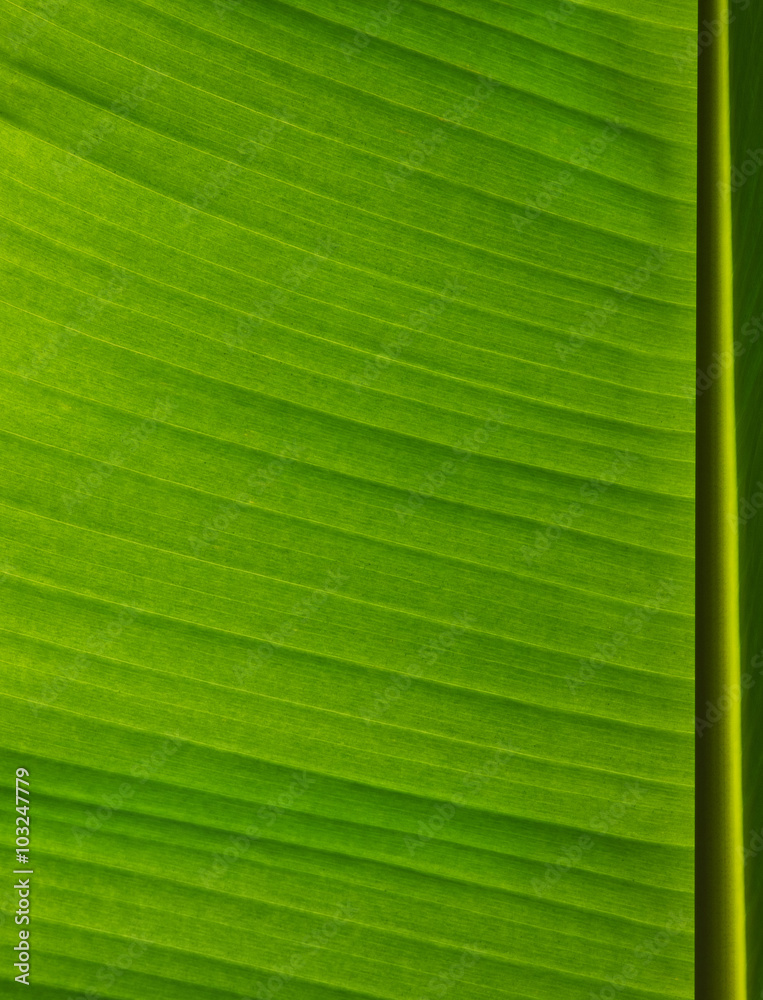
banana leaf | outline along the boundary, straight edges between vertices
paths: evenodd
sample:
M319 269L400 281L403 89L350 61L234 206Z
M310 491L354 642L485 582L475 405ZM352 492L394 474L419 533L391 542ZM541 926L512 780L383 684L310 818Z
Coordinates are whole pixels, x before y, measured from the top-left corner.
M3 991L29 982L39 1000L434 1000L669 1000L694 996L694 629L697 67L704 55L689 0L510 0L3 0L2 241L2 570L2 782L4 786ZM740 382L740 469L753 482L755 371ZM745 315L761 315L759 270L750 255L738 275ZM760 23L738 6L740 66L753 66ZM761 190L756 176L739 191L740 252L757 237L747 200ZM752 147L758 104L740 99L734 142ZM763 647L749 589L745 650ZM752 798L750 827L763 819Z

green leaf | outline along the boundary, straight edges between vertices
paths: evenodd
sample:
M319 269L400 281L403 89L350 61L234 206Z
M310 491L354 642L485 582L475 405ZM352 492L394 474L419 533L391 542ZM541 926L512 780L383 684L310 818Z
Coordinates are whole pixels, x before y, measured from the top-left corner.
M4 1L3 82L14 94L2 127L2 438L9 457L0 500L3 529L3 784L12 789L16 767L30 771L31 982L40 998L379 1000L555 1000L688 998L693 995L694 543L696 36L693 3L620 0L588 5L558 0L304 0ZM2 907L15 914L20 898L7 875ZM9 848L16 802L4 795ZM19 926L9 919L2 932L17 945Z

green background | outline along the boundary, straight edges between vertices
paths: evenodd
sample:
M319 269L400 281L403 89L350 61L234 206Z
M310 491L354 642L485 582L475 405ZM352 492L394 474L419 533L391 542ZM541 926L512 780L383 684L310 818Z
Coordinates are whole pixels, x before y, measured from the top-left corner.
M1 254L4 279L0 425L8 469L0 485L3 536L2 631L3 787L20 765L32 773L32 979L35 996L207 1000L239 997L518 1000L692 996L693 822L693 527L696 45L694 4L615 0L588 6L535 0L237 2L64 0L46 5L5 1ZM14 817L10 792L2 797L9 858ZM4 947L3 989L17 989Z

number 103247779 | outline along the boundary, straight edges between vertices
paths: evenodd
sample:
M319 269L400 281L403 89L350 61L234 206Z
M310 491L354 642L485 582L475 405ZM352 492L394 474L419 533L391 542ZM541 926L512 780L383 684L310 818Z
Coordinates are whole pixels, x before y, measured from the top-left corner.
M29 986L30 958L29 938L31 881L32 870L29 866L30 862L29 852L30 840L29 771L20 767L16 771L16 807L15 842L17 869L12 873L18 877L13 889L18 895L18 906L15 913L15 923L19 928L19 943L13 947L16 959L14 967L18 972L15 980Z

